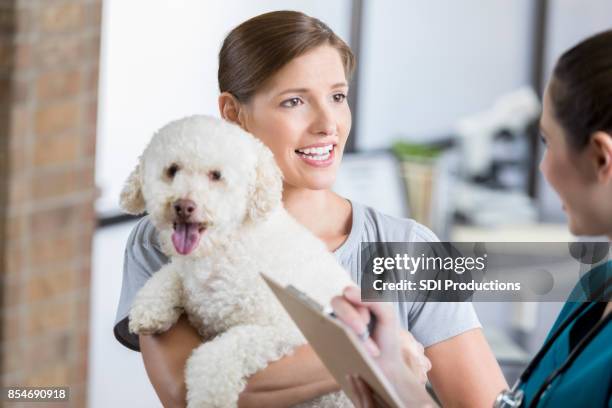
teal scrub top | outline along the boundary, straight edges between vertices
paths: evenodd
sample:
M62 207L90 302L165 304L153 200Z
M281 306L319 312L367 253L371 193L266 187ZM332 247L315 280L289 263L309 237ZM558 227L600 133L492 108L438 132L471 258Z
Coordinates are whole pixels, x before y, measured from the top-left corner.
M612 407L612 322L609 322L588 344L564 373L557 377L539 400L538 407ZM595 306L595 301L591 303L563 332L552 345L531 375L521 387L524 393L523 407L528 407L540 387L551 373L565 362L570 352L570 334L576 322L585 314ZM570 296L570 301L566 302L563 308L548 335L549 338L565 320L584 302L574 301L585 296L585 289L590 290L603 286L612 276L612 260L593 269L582 278ZM612 290L608 287L607 292L608 299Z

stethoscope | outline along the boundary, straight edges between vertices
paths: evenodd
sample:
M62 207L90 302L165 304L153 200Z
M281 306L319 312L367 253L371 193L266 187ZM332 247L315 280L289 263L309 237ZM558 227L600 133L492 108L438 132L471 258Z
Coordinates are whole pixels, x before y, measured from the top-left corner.
M545 355L550 349L556 340L573 321L595 301L610 301L604 299L606 290L612 286L612 278L610 278L594 293L593 302L585 302L578 307L558 328L545 343L524 371L511 389L502 391L497 397L493 408L516 408L522 406L524 395L523 390L519 388L526 383ZM536 407L542 396L548 389L555 379L565 372L584 349L606 325L612 318L612 313L609 313L605 318L600 320L585 336L575 347L561 366L552 372L545 380L534 395L529 407ZM598 300L601 296L602 300Z

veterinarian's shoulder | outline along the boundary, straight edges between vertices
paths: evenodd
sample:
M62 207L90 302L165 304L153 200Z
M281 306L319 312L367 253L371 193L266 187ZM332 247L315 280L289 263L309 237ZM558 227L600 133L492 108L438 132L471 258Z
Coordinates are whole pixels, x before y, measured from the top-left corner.
M398 217L386 214L368 206L358 203L353 203L354 212L361 212L362 223L364 230L362 234L362 241L367 242L439 242L438 238L430 229L414 220L414 219Z

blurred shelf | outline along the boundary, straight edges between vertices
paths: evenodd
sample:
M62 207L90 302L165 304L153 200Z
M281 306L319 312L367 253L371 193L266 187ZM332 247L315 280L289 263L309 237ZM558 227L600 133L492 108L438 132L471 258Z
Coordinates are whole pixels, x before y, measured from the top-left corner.
M566 224L539 224L507 225L492 228L458 225L451 226L451 241L460 242L571 242L576 240L576 237L570 233Z

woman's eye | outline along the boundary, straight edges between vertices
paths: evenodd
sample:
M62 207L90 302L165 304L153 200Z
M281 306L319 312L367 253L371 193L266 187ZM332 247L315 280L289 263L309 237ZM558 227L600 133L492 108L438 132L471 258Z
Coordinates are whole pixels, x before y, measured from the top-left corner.
M180 170L180 167L175 162L166 169L166 175L171 179L173 179L178 171Z
M294 97L296 98L291 98L282 102L281 105L281 106L290 108L293 107L297 106L302 102L300 98Z
M208 174L209 179L213 181L219 181L221 178L221 172L218 170L211 170Z
M344 101L346 98L346 94L340 93L336 94L333 97L336 102L344 102Z
M545 145L543 146L547 146L547 142L545 137L540 133L539 135L541 142Z

